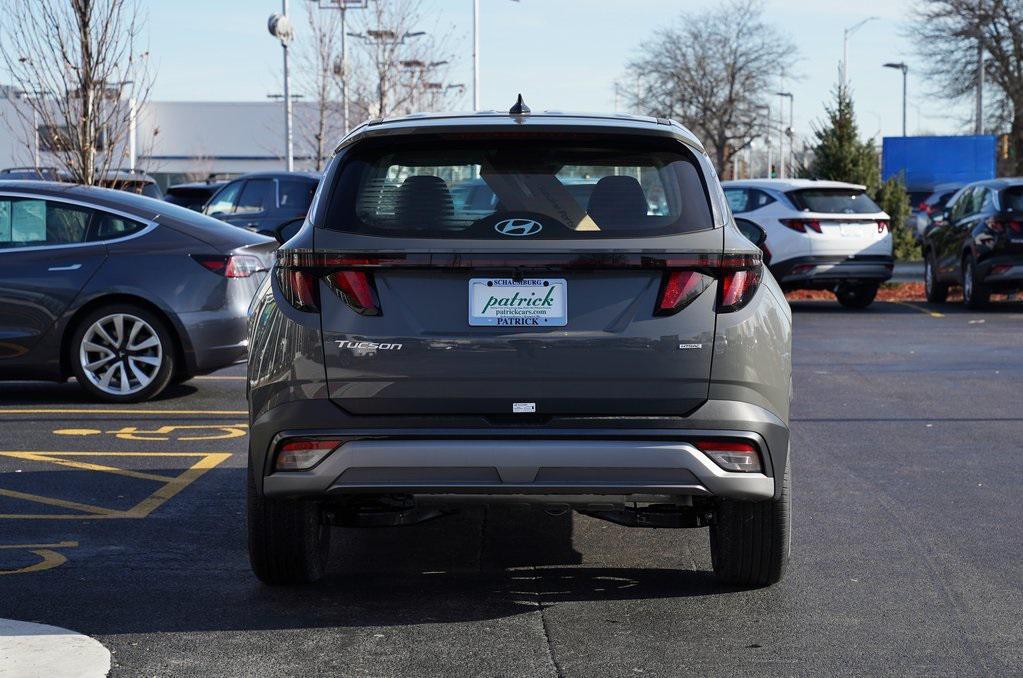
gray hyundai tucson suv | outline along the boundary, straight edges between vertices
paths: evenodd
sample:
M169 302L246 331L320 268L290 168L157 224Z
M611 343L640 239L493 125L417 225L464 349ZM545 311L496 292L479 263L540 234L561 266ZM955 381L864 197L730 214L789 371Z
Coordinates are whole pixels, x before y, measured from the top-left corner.
M782 577L790 545L789 438L791 315L783 294L762 263L760 250L737 231L709 158L695 135L674 121L630 116L535 114L517 108L508 113L424 116L368 121L339 144L300 232L278 251L274 271L261 286L250 310L248 527L251 564L258 578L271 585L314 581L324 574L332 526L410 525L472 503L514 502L553 507L636 527L709 527L713 569L724 582L746 586L770 585ZM494 193L482 211L453 198L465 183ZM593 186L586 193L568 189L582 182Z

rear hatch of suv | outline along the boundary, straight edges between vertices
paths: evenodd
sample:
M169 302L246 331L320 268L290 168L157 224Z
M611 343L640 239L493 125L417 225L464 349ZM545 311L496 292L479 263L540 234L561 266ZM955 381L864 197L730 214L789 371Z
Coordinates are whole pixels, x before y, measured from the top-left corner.
M787 227L810 235L810 255L892 255L892 246L888 231L889 218L862 188L819 187L799 189L787 192L787 197L801 213L798 218L782 220Z
M724 257L722 230L714 225L706 178L694 153L677 140L560 135L556 137L474 135L401 137L400 141L363 141L345 155L315 239L315 251L282 254L278 283L294 305L320 308L324 357L331 398L346 411L362 415L478 415L511 417L573 415L684 415L707 399L721 275L737 300L753 277L745 257ZM466 201L465 184L494 194Z

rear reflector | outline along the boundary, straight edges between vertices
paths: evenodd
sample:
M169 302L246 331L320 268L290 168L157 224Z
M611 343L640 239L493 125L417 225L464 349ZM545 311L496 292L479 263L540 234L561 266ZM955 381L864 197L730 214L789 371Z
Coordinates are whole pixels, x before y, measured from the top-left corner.
M762 472L763 468L757 447L751 443L743 441L713 441L705 440L694 443L698 448L724 470L728 471L749 472Z
M212 255L194 254L190 256L202 266L208 270L222 276L229 278L242 278L251 276L253 273L267 270L258 258L250 255Z
M274 468L278 471L289 471L306 470L316 465L341 444L341 440L335 439L304 438L287 440L279 445Z

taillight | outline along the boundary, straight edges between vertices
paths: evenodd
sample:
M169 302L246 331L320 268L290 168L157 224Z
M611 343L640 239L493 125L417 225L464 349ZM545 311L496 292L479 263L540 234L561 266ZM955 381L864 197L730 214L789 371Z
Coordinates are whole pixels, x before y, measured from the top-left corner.
M808 229L820 234L822 231L820 221L808 219L780 219L779 221L784 225L792 230L802 233L806 233Z
M1015 220L1009 220L989 218L987 224L990 230L995 233L1001 233L1011 231L1018 233L1023 231L1023 222Z
M274 467L275 471L289 471L308 470L321 461L342 443L341 439L319 438L297 438L283 441L278 447Z
M253 273L266 270L258 258L250 255L214 255L192 254L191 258L208 270L222 276L229 278L242 278L251 276Z
M286 300L295 308L300 311L315 312L319 310L319 298L318 277L315 271L302 269L286 268L278 266L277 271L278 282L282 293Z
M655 314L661 316L672 315L684 308L701 294L709 285L713 278L696 271L682 270L677 270L665 273L663 282Z
M343 270L334 272L328 275L328 281L332 289L339 293L350 308L363 315L375 316L382 315L376 291L371 278L371 273L361 271Z
M877 233L881 234L887 231L889 227L889 222L885 220L877 220Z
M763 269L760 255L726 255L722 259L718 305L718 312L730 312L739 310L747 305L758 289L762 279Z
M703 440L695 443L696 447L705 454L721 468L727 471L752 472L762 472L763 468L758 449L754 444L744 441L731 441Z

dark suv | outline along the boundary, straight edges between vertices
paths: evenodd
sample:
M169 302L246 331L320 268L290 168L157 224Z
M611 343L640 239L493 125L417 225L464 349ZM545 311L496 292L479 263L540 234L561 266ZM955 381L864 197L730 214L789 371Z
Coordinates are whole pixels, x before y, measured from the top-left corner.
M203 209L203 213L260 234L277 238L280 242L284 242L294 235L306 214L319 182L319 174L303 172L271 172L244 175L226 184L210 198Z
M465 504L509 501L559 507L630 526L709 528L714 570L725 582L763 586L780 579L789 551L789 489L790 313L783 294L762 263L761 252L735 228L713 168L700 142L678 123L653 118L483 113L463 116L417 116L366 123L341 141L301 231L280 250L273 273L261 287L251 309L249 380L250 435L248 507L250 557L256 575L269 584L311 581L323 574L332 526L405 525L439 515ZM484 208L452 197L483 181L496 198Z
M982 307L988 302L992 293L1006 293L1023 290L1023 178L1007 178L969 184L958 191L949 201L944 211L935 220L923 239L925 262L925 286L928 301L935 303L945 302L950 286L962 285L964 304L972 308Z

